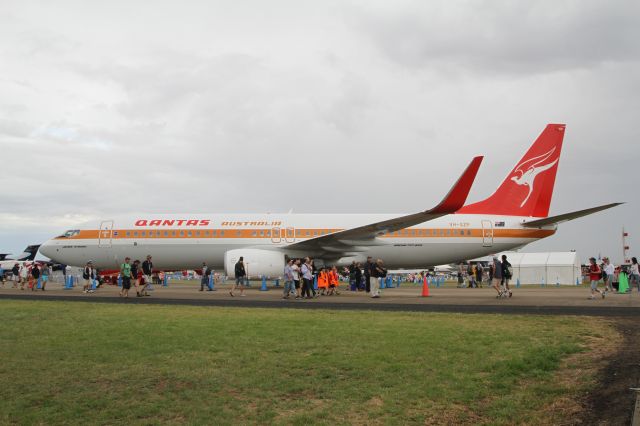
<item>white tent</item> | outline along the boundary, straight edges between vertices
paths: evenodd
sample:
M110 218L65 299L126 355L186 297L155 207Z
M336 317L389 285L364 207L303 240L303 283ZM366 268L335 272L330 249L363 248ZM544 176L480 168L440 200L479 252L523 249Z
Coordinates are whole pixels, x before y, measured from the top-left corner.
M576 279L580 279L581 273L580 261L576 252L554 252L534 253L512 252L504 252L496 255L500 258L504 254L512 265L513 271L513 277L511 281L515 283L519 280L522 285L536 284L540 286L543 282L547 285L576 285ZM481 259L490 261L491 257Z

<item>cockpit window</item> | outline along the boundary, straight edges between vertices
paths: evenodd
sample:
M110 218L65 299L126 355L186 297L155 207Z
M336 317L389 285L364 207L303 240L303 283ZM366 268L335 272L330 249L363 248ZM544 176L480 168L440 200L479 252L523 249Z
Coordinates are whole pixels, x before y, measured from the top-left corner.
M69 230L60 236L61 237L69 238L78 235L80 232L80 230Z

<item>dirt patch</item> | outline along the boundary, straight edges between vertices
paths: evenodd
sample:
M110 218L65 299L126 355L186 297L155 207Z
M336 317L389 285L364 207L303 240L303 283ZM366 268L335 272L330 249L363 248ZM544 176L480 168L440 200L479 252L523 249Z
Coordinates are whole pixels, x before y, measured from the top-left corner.
M576 424L593 425L627 425L631 423L635 401L635 395L629 388L640 386L640 335L639 318L624 317L611 320L623 340L619 346L617 351L605 358L600 358L601 370L597 377L596 385L584 398L582 415L577 418Z

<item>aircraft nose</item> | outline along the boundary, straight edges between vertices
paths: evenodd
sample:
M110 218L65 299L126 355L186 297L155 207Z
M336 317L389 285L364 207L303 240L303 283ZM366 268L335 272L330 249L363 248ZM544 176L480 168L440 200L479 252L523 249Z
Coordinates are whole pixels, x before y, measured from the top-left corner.
M47 257L50 259L54 259L56 251L56 248L50 239L40 246L39 251L42 255Z

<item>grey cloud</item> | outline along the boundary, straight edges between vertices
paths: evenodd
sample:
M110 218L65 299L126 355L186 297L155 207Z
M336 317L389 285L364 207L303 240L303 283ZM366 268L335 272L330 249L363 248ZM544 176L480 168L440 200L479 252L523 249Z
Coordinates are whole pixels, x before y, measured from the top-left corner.
M364 12L356 22L371 38L374 44L392 60L404 66L420 68L435 67L447 72L467 73L475 71L488 74L533 74L592 67L613 62L631 62L640 60L640 46L637 42L640 37L640 3L624 0L603 2L593 1L564 1L545 3L484 1L463 4L446 2L417 2L405 9L374 13Z
M137 19L121 19L111 5L85 7L63 1L50 8L46 17L16 3L14 21L0 20L0 61L11 66L0 71L0 144L3 157L3 183L0 187L0 218L25 218L0 234L2 245L17 252L32 238L51 236L76 217L103 217L134 212L280 212L410 212L430 207L440 199L473 155L487 155L469 200L477 200L491 193L548 121L566 121L568 128L552 209L555 214L621 199L629 205L561 227L558 236L531 246L531 250L575 248L585 253L618 251L620 226L626 224L633 236L640 232L634 213L640 200L634 177L638 160L640 66L635 42L638 29L628 24L638 17L634 3L557 2L552 4L419 2L314 5L312 14L306 6L256 3L251 6L252 19L245 20L244 8L232 10L206 2L192 8L166 3L151 11L143 28ZM173 25L176 12L186 24L182 33L162 30Z

